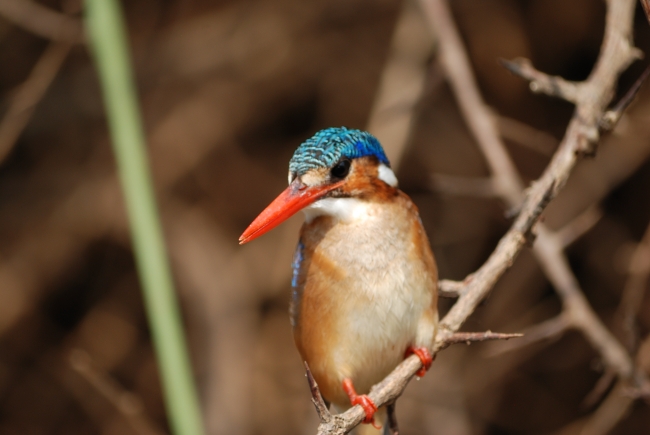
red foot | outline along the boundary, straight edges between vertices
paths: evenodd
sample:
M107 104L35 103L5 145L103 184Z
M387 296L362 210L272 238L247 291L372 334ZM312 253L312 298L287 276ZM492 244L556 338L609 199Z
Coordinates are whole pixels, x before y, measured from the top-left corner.
M358 395L354 387L351 379L347 378L343 380L342 385L343 389L348 396L352 405L359 405L365 410L366 417L362 423L371 424L377 429L381 429L381 425L376 425L373 417L376 411L377 411L377 407L371 399L366 395Z
M417 355L421 361L423 366L416 374L419 377L423 377L432 365L433 358L427 348L423 347L417 348L411 346L407 348L405 354L405 358L413 354Z

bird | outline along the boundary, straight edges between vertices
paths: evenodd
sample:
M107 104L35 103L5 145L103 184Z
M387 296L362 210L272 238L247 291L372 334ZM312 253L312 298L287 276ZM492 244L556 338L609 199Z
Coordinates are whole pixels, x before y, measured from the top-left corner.
M388 415L395 409L379 409L368 396L371 387L382 380L409 354L415 353L423 364L417 376L423 376L431 365L433 343L438 326L437 291L438 274L434 257L416 205L398 186L398 182L380 142L368 132L342 127L322 129L298 147L289 163L288 187L250 224L239 239L240 244L247 243L267 232L302 209L305 217L292 265L293 272L290 317L296 347L311 371L324 399L341 411L358 404L365 412L364 422L379 430L386 427Z

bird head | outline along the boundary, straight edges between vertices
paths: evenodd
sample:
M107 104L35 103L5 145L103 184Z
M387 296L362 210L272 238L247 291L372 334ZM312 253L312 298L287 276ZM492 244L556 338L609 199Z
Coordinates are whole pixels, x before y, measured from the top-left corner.
M252 222L239 239L240 244L246 243L264 234L290 217L300 210L319 209L318 214L327 214L327 199L332 198L364 198L381 191L394 191L397 185L397 180L390 166L389 162L378 140L368 132L341 127L322 130L300 145L295 152L289 164L289 186Z

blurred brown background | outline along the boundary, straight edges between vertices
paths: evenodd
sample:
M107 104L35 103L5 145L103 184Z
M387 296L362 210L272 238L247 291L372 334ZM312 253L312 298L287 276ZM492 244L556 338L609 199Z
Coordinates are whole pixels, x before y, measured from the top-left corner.
M399 116L411 116L413 127L405 144L391 151L402 187L418 204L444 279L461 279L480 266L510 222L500 201L457 194L432 181L432 175L487 176L486 164L468 132L436 60L435 42L413 6L392 0L130 0L124 3L161 211L192 350L194 366L210 434L314 434L317 423L298 353L294 350L287 313L292 253L302 217L297 217L251 244L239 248L236 239L250 221L285 187L288 161L297 144L327 126L367 127L371 112L379 125ZM95 70L85 46L74 45L64 61L56 75L26 127L0 165L0 434L168 434L157 370L144 313ZM396 407L403 434L461 434L578 433L573 423L592 414L604 396L588 397L604 370L601 360L579 333L567 333L558 339L502 354L497 344L460 345L441 352L426 378L412 383ZM571 104L531 94L526 83L499 67L497 58L529 57L540 70L575 80L586 78L599 51L606 7L601 0L456 0L451 2L486 100L501 116L498 122L522 176L529 182L543 171L571 115ZM567 249L572 266L591 304L608 327L620 335L620 320L615 315L625 283L631 254L650 221L650 93L646 89L613 134L606 136L596 157L581 162L564 192L545 214L545 222L556 230L592 206L603 212L593 227ZM464 329L517 332L557 314L561 304L530 253L524 252ZM0 16L0 122L15 102L21 85L47 54L59 47ZM377 113L378 90L390 59L416 47L421 59L422 86L414 101ZM639 400L612 434L650 434L649 406ZM638 8L635 44L650 53L650 26ZM415 17L399 46L393 36L399 16L410 8ZM650 297L645 297L636 326L640 338L650 331ZM622 76L620 90L626 90L644 68L642 60ZM70 2L40 1L52 10L76 12ZM442 312L453 302L443 299Z

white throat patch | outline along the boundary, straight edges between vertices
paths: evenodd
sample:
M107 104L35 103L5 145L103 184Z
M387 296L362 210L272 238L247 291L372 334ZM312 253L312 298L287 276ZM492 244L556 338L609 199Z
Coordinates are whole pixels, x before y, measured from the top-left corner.
M389 185L393 187L398 187L398 181L394 173L391 168L382 163L378 166L378 178L385 182Z
M319 200L302 210L305 215L305 219L306 223L310 223L316 217L324 215L331 216L343 222L350 222L365 217L367 214L369 205L365 202L355 198L325 198Z

